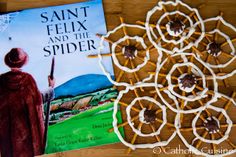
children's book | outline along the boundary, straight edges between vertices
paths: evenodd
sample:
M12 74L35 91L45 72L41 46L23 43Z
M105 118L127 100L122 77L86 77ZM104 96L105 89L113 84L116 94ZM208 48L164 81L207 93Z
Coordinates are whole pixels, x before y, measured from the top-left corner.
M1 74L7 73L11 69L6 64L5 60L6 54L14 48L19 48L28 54L28 63L22 67L22 71L30 74L36 82L38 90L42 93L48 89L48 76L53 73L53 77L55 81L54 92L54 99L44 104L44 122L48 115L48 119L49 127L45 126L47 131L47 139L45 153L52 153L94 146L119 142L119 140L114 132L108 132L112 127L113 99L117 98L117 92L103 73L98 63L98 59L93 59L86 57L89 55L98 54L98 49L100 40L96 35L97 33L102 34L106 34L106 26L103 9L102 0L91 0L86 2L43 8L31 9L15 12L0 15L0 70ZM111 69L107 70L114 75L111 58L106 57L103 63ZM47 111L47 104L50 104L50 112ZM121 115L118 114L118 119L121 123ZM109 51L109 44L104 47Z

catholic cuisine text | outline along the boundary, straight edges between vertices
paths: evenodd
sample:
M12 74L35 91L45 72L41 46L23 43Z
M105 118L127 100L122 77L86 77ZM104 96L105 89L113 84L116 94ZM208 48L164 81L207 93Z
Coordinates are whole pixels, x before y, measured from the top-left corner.
M41 18L41 22L46 25L46 29L48 38L47 47L46 45L43 49L44 53L44 57L48 57L54 55L68 54L78 52L85 52L89 51L94 50L96 49L95 45L95 41L91 38L90 32L88 30L88 14L89 6L85 6L83 7L70 9L66 9L57 11L47 12L43 12L40 14Z
M180 144L179 146L175 148L165 147L157 147L153 148L153 153L156 154L166 154L170 155L177 154L186 154L184 155L190 154L194 154L191 150L187 149L185 149L181 148ZM223 154L233 151L232 149L220 148L218 148L218 149L214 151L217 152L219 154ZM205 153L212 154L213 154L214 150L212 149L207 148L209 147L202 147L200 151Z

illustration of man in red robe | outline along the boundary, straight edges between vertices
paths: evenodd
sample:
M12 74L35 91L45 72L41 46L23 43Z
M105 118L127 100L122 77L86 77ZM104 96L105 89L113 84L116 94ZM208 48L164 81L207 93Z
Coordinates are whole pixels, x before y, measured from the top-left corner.
M5 64L11 68L11 70L4 74L0 75L0 147L1 157L31 157L43 154L45 143L43 142L44 132L43 107L42 96L38 89L35 81L31 75L25 72L22 72L21 67L25 65L28 61L28 57L27 53L20 48L13 48L10 52L6 54L5 59ZM49 78L49 86L53 87L55 82Z

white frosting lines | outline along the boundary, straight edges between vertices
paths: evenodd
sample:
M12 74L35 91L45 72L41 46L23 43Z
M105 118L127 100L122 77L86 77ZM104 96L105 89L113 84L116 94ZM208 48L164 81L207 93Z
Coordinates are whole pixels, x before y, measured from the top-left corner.
M229 108L216 107L215 104L219 103L219 99L227 100L236 107L235 101L231 98L218 92L218 80L223 80L236 74L236 70L226 74L222 72L225 68L229 66L234 62L236 57L235 46L231 37L230 33L222 31L220 24L236 33L236 28L227 22L220 16L203 20L197 10L178 0L174 2L170 1L166 2L161 1L152 9L147 13L145 27L138 25L132 25L123 23L105 35L101 37L99 63L104 73L115 86L124 86L127 88L120 92L114 103L113 124L114 130L121 142L125 145L132 149L139 148L153 148L157 146L167 146L177 133L188 149L198 155L211 156L224 156L236 152L236 150L224 153L214 155L200 151L199 146L194 145L196 141L217 145L229 140L233 125L233 121L225 111ZM103 65L103 60L105 56L103 51L105 39L111 44L111 57L116 67L121 71L114 82L108 68ZM195 138L191 142L183 134L184 126L182 120L190 114L197 115L192 120L192 124L189 129ZM126 141L122 136L118 127L128 125L135 134L131 141ZM125 112L127 116L127 121L119 125L116 115L119 108L119 104L126 107ZM135 142L137 137L148 138L153 137L160 138L157 142L153 143L136 144ZM161 140L162 132L166 125L175 128L169 138L165 140ZM205 137L197 131L202 129L211 136L215 134L222 133L221 137L210 139ZM133 92L136 94L130 102L121 102L122 98L129 92ZM126 29L138 29L143 31L143 36L133 35L129 35ZM174 123L168 120L167 109L176 114ZM143 125L150 125L153 131L148 133L142 131ZM217 22L216 27L208 31L208 22ZM116 35L122 29L124 36L118 39ZM124 74L133 75L133 78L121 79ZM145 95L145 91L156 95L155 98ZM151 103L152 107L139 103L143 101ZM152 121L157 121L162 123L156 128ZM157 57L153 57L153 47L156 49ZM221 56L228 57L226 61L221 61ZM155 88L152 92L144 90L147 88ZM199 128L198 123L202 120L203 127ZM218 117L214 113L221 113L221 119ZM146 36L152 45L147 45ZM222 124L222 117L224 117L226 123ZM115 36L115 42L109 36ZM165 9L173 7L170 12ZM146 76L138 76L139 72ZM137 58L139 64L134 64ZM227 129L222 132L222 127ZM155 58L155 64L151 59ZM219 37L222 40L218 41Z
M157 6L156 6L151 10L147 13L146 23L145 25L147 30L147 34L149 38L149 39L155 47L159 50L164 51L169 54L172 54L176 52L182 52L192 47L193 46L197 46L204 36L205 34L205 29L202 18L201 17L197 9L192 8L187 5L184 3L178 0L175 2L170 1L166 2L160 1ZM156 27L155 27L158 32L158 34L155 33L153 29L150 25L153 20L152 19L154 15L158 12L164 12L161 16L157 17L155 17L156 23L155 22ZM193 34L197 34L198 36L199 37L195 38L193 42L186 42ZM176 9L175 10L171 12L166 12L165 9L166 6L171 6ZM178 6L184 7L185 12L181 12L181 10L177 10ZM163 26L162 22L165 19L169 20L169 22ZM179 17L176 19L170 19L171 16ZM167 39L167 35L168 36L172 39ZM200 31L198 33L197 31L200 27ZM166 48L161 45L165 45L166 43ZM172 26L171 28L171 24L172 22ZM171 49L169 48L174 47ZM162 32L165 31L165 33Z
M209 96L213 100L216 96L217 91L218 93L218 84L216 80L216 76L211 68L205 65L203 61L198 58L192 53L180 53L171 56L165 59L160 66L160 70L157 70L155 80L156 90L158 94L162 100L173 112L182 113L191 113L200 111L205 109L205 105L200 104L194 108L190 109L189 108L183 109L180 108L181 105L180 102L185 106L192 103L194 101L203 101L200 99L204 99ZM160 77L160 73L162 72L161 68L167 68L169 66L170 70L166 72L167 88L160 85L161 80ZM187 79L186 81L190 82L190 88L184 87L183 88L183 84L179 83L181 77L186 76L186 74L190 75L194 75L193 81ZM209 81L206 77L207 73L211 73L211 80L213 84L212 95L209 94L209 90L207 86L207 81ZM167 102L165 98L167 96L172 99L175 105L175 107L168 102ZM178 93L173 89L180 88L181 93L185 92L186 96ZM201 70L198 66L205 66L205 70ZM170 60L174 60L178 63L171 63ZM184 71L179 69L182 68L188 69ZM177 84L173 85L174 79ZM176 73L180 73L177 76ZM202 86L197 88L196 86ZM203 90L198 89L200 88ZM172 74L175 73L175 75ZM191 89L191 93L190 90L188 90ZM190 72L189 70L190 67ZM176 80L177 77L177 82Z
M125 36L124 37L120 39L116 42L113 44L112 45L112 58L114 62L114 64L118 67L123 71L127 72L128 73L133 73L138 71L147 64L147 63L149 59L150 61L149 50L146 51L143 63L142 63L136 67L132 68L130 68L126 66L121 65L119 62L119 61L116 56L116 52L115 50L117 47L117 45L128 40L134 40L138 43L140 43L143 49L147 49L147 47L142 37L134 36L135 37ZM131 58L131 59L135 59L136 56L137 58L138 50L135 50L135 51L132 57ZM126 47L123 47L122 50L123 55L125 55ZM124 56L124 58L129 59L127 56Z
M217 105L221 106L222 102L219 100L221 99L227 102L228 105L234 105L235 107L235 101L228 97L228 96L221 94L217 94L217 98L207 103L207 107L205 110L198 112L196 116L192 119L192 132L188 129L186 129L186 124L185 126L184 122L180 122L180 115L179 113L176 117L176 121L175 122L177 127L177 132L179 136L184 143L190 150L196 154L206 156L212 156L210 157L219 156L224 156L232 154L236 152L236 150L234 149L218 154L214 154L214 155L207 152L202 151L202 146L201 148L199 144L195 144L200 141L201 141L201 143L220 145L224 142L230 142L226 140L229 140L230 136L234 136L232 131L231 130L233 126L233 123L226 110L222 108L216 107ZM190 131L195 137L191 142L188 139L190 135ZM214 139L210 138L205 135L206 132L209 132L210 136L215 137ZM204 119L204 112L207 113L208 117ZM199 135L199 131L204 131L203 135ZM218 148L224 148L220 146L219 146ZM186 135L185 132L189 132ZM216 151L218 150L213 150Z
M211 54L213 55L212 57L219 59L219 63L215 63L215 62L212 58L211 63L207 62L206 63L208 66L215 69L216 68L224 68L228 66L235 61L236 56L235 55L235 47L229 34L227 33L229 32L223 32L220 28L216 28L212 30L207 30L206 34L210 34L213 36L210 38L205 36L204 39L207 40L208 40L207 46L205 48L210 55L211 51L209 49L209 45L214 42L220 45L220 51L217 55ZM233 32L236 33L236 28L232 25L224 20L221 16L217 16L217 17L207 19L203 21L206 27L207 26L211 24L211 22L219 22L229 29ZM222 41L214 41L215 39L214 40L216 33L219 37L217 38L218 40L220 36L222 38L224 38L225 42L226 43L222 43ZM225 61L220 62L221 60L221 56L224 56L228 58L228 59L225 63ZM228 44L228 47L226 50L224 49ZM227 49L230 49L230 52L226 52L228 51ZM202 40L199 45L204 41ZM207 38L209 39L206 39ZM204 57L204 54L203 55Z
M126 108L127 121L129 125L133 131L137 136L132 136L136 138L134 139L141 137L151 137L156 138L153 136L159 136L160 140L161 139L160 135L164 133L166 131L162 131L164 127L166 127L167 123L172 123L168 120L167 116L166 107L159 102L155 99L148 96L139 96L132 100ZM129 92L135 92L139 91L140 88L144 88L146 86L138 86L140 87L128 89L130 88L127 88L120 92L115 102L114 101L113 124L114 130L121 142L132 149L139 148L153 148L159 146L165 146L175 137L176 133L174 129L174 123L172 128L173 132L168 139L163 141L161 140L154 143L142 144L137 144L130 142L128 142L122 137L118 127L119 126L116 114L119 109L119 101L121 105L125 103L121 102L122 97ZM145 125L151 125L149 126L156 128L149 133L143 133L142 130L142 126ZM161 121L161 125L157 128L154 127L156 127L152 121ZM133 120L136 116L138 121L139 121L138 126L134 124L135 119ZM162 118L158 120L158 114L162 114ZM145 111L149 111L154 113L145 113ZM142 106L140 110L138 109L140 104ZM145 92L140 94L144 95L143 94L145 95ZM150 107L150 104L152 104L152 107ZM149 119L149 121L148 122L147 115ZM153 114L155 114L154 118Z
M147 65L149 64L153 67L155 67L153 71L155 71L156 65L156 64L151 61L151 54L149 49L144 40L142 36L130 36L129 37L128 32L123 33L126 34L121 38L116 41L113 41L108 38L113 35L116 35L120 30L124 30L124 28L128 28L131 29L131 28L143 31L143 34L145 34L145 27L144 27L137 25L133 25L122 23L121 25L117 26L114 30L110 31L104 36L101 37L101 40L99 50L100 53L98 54L100 67L101 67L104 73L107 77L114 85L119 86L127 86L125 87L137 86L152 79L153 74L151 74L147 73L145 77L141 77L139 78L137 73L135 72L138 72ZM114 65L118 67L121 71L116 81L112 79L112 77L103 63L103 58L107 56L103 56L104 45L107 39L109 39L111 44L111 50L112 48L111 54ZM122 81L122 77L126 76L124 75L127 74L131 74L136 80L133 85L124 81ZM123 60L125 60L125 62L122 66L121 60L117 58L119 57L123 57L122 61ZM142 63L135 65L136 61L134 60L140 61L140 59ZM145 52L145 56L143 56L143 52ZM162 58L158 57L158 61ZM140 47L142 47L141 51Z

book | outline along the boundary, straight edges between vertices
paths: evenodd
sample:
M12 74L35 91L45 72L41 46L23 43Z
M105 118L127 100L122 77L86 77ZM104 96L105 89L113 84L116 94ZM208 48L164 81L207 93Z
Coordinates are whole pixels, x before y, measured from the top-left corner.
M102 34L106 34L106 26L103 9L102 0L93 0L85 2L44 8L31 9L0 15L0 70L2 74L6 73L10 70L4 61L7 53L13 48L20 48L28 54L28 63L22 67L23 71L29 73L34 79L38 88L42 93L48 89L48 75L52 72L56 82L54 90L55 94L54 98L50 103L49 126L47 130L47 140L45 153L51 153L76 149L119 142L119 138L112 132L107 131L112 128L113 99L117 98L117 92L101 70L98 63L98 59L92 59L87 57L88 55L97 54L100 40L96 35L97 33ZM114 74L112 64L111 58L107 57L103 62L108 68L109 73ZM52 58L56 61L53 66L53 71L51 70ZM45 117L47 113L47 102L44 106ZM110 51L108 43L105 47L106 51ZM119 112L118 117L120 123L121 121L121 116Z

